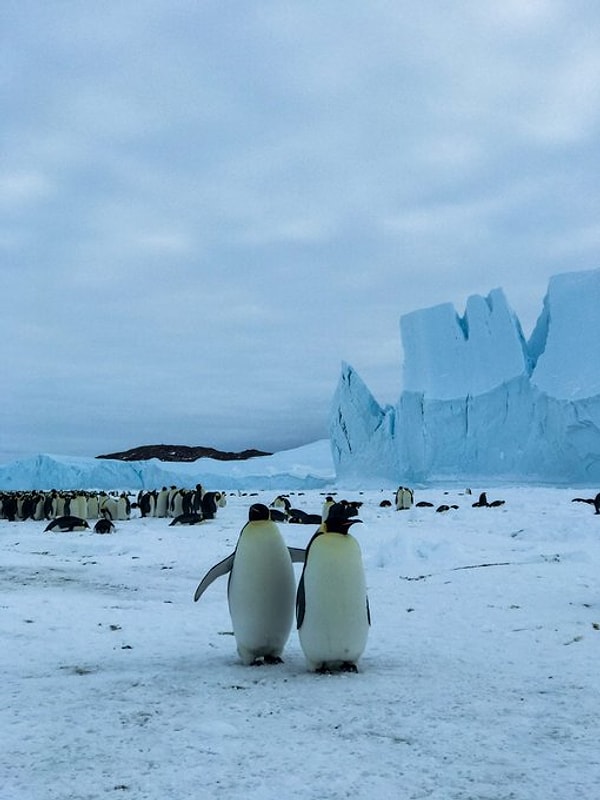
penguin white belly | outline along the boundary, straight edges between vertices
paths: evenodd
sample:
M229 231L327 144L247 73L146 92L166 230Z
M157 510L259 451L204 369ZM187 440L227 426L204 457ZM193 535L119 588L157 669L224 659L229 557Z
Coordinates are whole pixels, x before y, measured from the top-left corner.
M93 519L97 519L99 515L99 503L98 496L94 494L88 498L88 518Z
M295 593L295 577L289 552L276 526L271 523L262 523L262 529L242 534L238 543L228 585L228 601L238 652L244 663L251 663L257 658L268 656L280 657L291 630L293 622Z
M127 520L129 517L127 510L127 501L124 496L120 496L117 501L117 520Z
M169 516L174 517L179 516L184 513L183 508L183 494L180 492L178 492L172 496L170 503L170 509Z
M363 653L366 645L369 627L366 584L359 543L349 534L345 535L323 533L315 540L310 549L304 572L304 617L299 630L299 639L309 667L315 669L326 666L336 667L345 662L355 664Z
M82 495L76 495L71 502L71 514L79 517L83 519L87 519L88 513L87 506L87 502L86 498Z
M36 504L33 518L39 521L44 519L44 499L40 498Z
M158 494L156 502L155 512L155 516L163 518L167 516L168 496L168 490L161 490Z

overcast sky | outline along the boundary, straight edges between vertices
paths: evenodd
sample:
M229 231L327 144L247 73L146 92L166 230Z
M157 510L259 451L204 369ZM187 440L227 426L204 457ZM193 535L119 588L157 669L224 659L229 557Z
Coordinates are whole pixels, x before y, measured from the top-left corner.
M1 344L0 459L42 452L90 456L148 443L204 444L229 449L283 449L327 436L328 412L343 360L354 366L381 404L396 402L403 387L399 318L404 313L451 300L462 315L467 297L501 286L528 336L538 316L551 274L600 267L600 4L595 0L494 0L242 2L215 0L119 0L114 2L5 0L0 11L1 160L0 164Z

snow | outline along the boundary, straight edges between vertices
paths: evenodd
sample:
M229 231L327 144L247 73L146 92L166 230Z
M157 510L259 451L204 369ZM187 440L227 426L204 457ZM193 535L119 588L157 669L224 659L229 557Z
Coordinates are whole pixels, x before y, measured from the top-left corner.
M381 407L352 367L344 362L331 409L329 429L337 479L393 483L488 480L538 484L593 485L600 482L600 375L596 367L600 360L600 270L556 276L551 280L542 311L529 341L525 342L518 319L510 309L501 290L493 290L486 298L470 296L464 316L460 318L449 303L403 315L401 324L404 352L404 389L396 405Z
M352 528L363 552L373 622L359 674L316 675L308 671L294 630L280 666L243 667L237 656L227 608L225 577L214 583L196 605L191 597L207 568L232 551L251 502L271 502L273 491L233 492L215 519L195 527L169 527L167 519L137 518L117 523L116 534L43 533L45 522L0 522L2 557L0 613L3 647L0 655L3 746L0 761L1 796L15 800L68 800L198 798L317 799L399 797L409 800L595 800L600 785L598 660L600 655L600 603L597 578L600 553L600 519L589 504L571 502L576 493L568 488L479 486L469 496L455 488L415 489L415 499L460 506L446 513L418 507L399 512L378 505L391 491L337 489L337 496L363 500L361 524ZM279 525L289 546L306 546L314 526ZM295 505L319 513L324 493L312 489L291 494ZM482 489L506 502L499 509L470 507Z

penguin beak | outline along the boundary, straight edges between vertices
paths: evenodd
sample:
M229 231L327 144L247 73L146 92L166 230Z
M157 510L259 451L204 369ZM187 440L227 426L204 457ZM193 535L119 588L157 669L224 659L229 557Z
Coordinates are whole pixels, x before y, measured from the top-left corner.
M327 523L328 521L325 522L325 528L327 532L334 532L338 533L342 535L346 535L349 529L353 524L358 523L362 523L362 519L348 518L349 519L339 520L335 521L331 526L331 531Z

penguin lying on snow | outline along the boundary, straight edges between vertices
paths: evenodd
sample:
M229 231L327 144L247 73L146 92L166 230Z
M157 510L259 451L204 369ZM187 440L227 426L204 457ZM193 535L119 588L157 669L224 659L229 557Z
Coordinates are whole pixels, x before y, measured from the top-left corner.
M310 670L318 672L342 671L357 672L357 662L365 649L370 623L370 614L361 552L357 540L348 532L350 527L362 520L348 517L343 505L335 504L330 507L327 519L311 539L306 550L305 563L297 591L296 612L300 643Z
M294 616L295 578L292 562L304 562L305 553L304 549L287 547L276 524L269 518L269 507L259 503L250 506L248 521L241 530L234 552L210 569L198 586L193 599L198 600L211 583L219 577L228 573L228 602L238 653L244 664L273 664L282 662L281 655L290 633Z
M114 524L111 519L106 518L102 518L97 521L94 526L94 532L100 534L108 534L113 533L116 529Z
M43 531L46 532L56 530L64 532L81 531L89 528L87 521L77 516L61 516L51 521Z
M184 513L174 518L169 524L169 526L184 525L195 525L204 522L204 518L202 514L194 513Z
M491 502L488 501L486 492L482 492L479 496L478 501L472 504L472 507L498 507L504 504L506 502L503 500L495 500Z
M577 497L572 499L572 502L581 502L589 504L594 505L595 510L595 514L600 514L600 492L593 498L581 498Z

